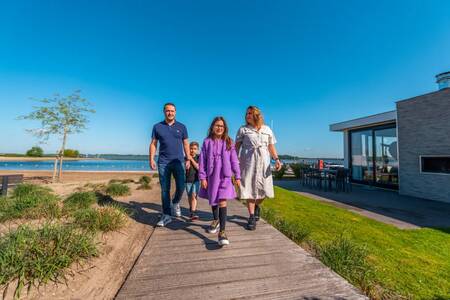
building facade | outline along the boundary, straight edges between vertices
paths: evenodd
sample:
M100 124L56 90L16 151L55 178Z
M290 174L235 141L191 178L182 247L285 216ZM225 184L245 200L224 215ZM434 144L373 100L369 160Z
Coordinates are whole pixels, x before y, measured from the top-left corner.
M399 176L400 186L399 193L439 201L450 202L450 89L446 88L436 92L397 102L397 115L399 146L399 157L400 169Z
M400 194L408 195L437 201L450 202L450 78L450 71L437 76L440 90L427 94L396 102L396 110L353 120L338 123L330 125L330 130L343 132L344 142L344 165L351 170L352 180L359 183L398 190Z

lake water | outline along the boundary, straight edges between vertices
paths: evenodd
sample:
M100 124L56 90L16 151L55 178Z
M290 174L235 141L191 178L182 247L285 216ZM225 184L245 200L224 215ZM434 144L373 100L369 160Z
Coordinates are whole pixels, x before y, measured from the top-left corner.
M148 161L140 160L80 160L76 161L63 161L63 170L74 171L150 171L150 169ZM53 170L54 164L54 160L50 161L0 161L0 170Z
M63 166L63 170L74 171L150 171L148 160L79 160L77 161L64 161ZM53 170L54 161L0 161L0 170ZM343 164L343 161L338 159L326 159L324 162L338 164ZM295 162L309 163L316 163L318 159L302 159ZM284 163L291 163L295 161L285 160Z

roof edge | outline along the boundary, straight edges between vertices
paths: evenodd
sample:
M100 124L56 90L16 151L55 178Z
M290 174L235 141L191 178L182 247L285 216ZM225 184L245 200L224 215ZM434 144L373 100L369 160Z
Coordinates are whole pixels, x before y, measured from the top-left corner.
M391 111L385 112L354 119L329 125L330 131L343 131L348 130L354 128L367 127L373 125L385 123L395 122L397 119L397 113L396 109Z

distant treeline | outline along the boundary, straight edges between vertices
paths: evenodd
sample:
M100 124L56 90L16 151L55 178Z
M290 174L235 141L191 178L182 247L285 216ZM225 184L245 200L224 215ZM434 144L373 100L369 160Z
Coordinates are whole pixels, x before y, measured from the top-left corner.
M313 160L317 159L328 160L343 160L343 158L323 158L301 157L289 155L279 155L279 158L282 160Z
M82 154L81 157L94 158L98 158L110 160L148 160L148 155L136 155L128 154L124 155L118 154Z

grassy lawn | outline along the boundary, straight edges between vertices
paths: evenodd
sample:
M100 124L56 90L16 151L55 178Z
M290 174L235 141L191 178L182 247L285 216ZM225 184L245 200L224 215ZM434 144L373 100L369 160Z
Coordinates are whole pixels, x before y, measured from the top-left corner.
M270 212L270 214L309 233L302 246L327 247L340 237L345 236L350 243L364 250L366 262L371 274L370 284L378 286L385 292L373 298L380 298L445 299L450 299L450 228L442 229L433 229L427 228L412 230L402 230L390 225L385 224L330 205L319 202L289 191L275 187L276 199L264 201L263 207L264 213ZM354 281L343 274L348 280Z

